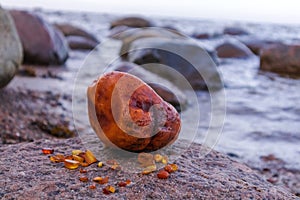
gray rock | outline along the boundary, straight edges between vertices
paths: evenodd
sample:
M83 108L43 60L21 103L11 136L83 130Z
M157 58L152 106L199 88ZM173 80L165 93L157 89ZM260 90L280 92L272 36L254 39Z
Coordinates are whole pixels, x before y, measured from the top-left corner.
M273 44L275 45L270 45L265 47L261 50L260 61L260 69L267 71L273 72L284 75L288 75L298 77L300 77L300 44L289 45L285 44Z
M39 16L26 11L15 10L11 10L10 13L13 18L20 38L23 46L24 54L24 63L28 64L49 65L59 65L64 64L68 57L68 46L66 41L62 33L51 25L45 20Z
M141 65L148 70L161 76L169 80L178 87L182 89L192 89L201 90L209 88L215 90L221 89L223 85L215 64L213 60L207 52L192 40L173 38L174 39L166 38L142 38L134 41L130 48L129 61ZM163 67L159 64L169 66L169 68Z
M125 58L126 58L131 45L134 41L143 38L147 38L151 37L176 39L180 38L184 39L186 37L180 33L176 31L173 31L161 28L140 28L138 29L133 29L119 33L116 37L118 37L118 39L122 40L123 44L120 51L120 55Z
M126 17L124 18L118 19L114 21L111 22L111 26L110 27L111 29L118 26L125 26L138 28L147 27L153 26L152 22L144 18L140 17Z
M21 42L17 33L14 22L13 22L12 18L9 13L0 7L0 88L1 88L7 85L12 79L17 72L18 69L21 64L23 56L23 52Z
M95 48L99 43L84 37L80 36L69 36L65 39L67 39L68 44L71 49L76 50L91 50Z
M139 173L132 173L120 170L111 170L109 164L99 168L96 163L90 166L85 168L89 173L84 174L80 173L80 168L73 170L69 170L64 167L63 163L53 163L49 160L49 156L42 154L41 149L47 147L54 149L54 154L59 154L70 155L72 150L78 149L85 150L85 147L79 138L64 140L40 140L29 143L23 143L16 145L7 145L0 148L2 156L0 158L0 199L7 199L54 199L161 199L291 199L300 199L282 187L272 185L265 180L258 174L245 165L232 160L223 154L213 151L204 157L201 153L206 147L194 143L175 161L179 168L179 170L171 174L168 179L157 179L157 172L147 175L142 175ZM103 194L102 190L106 185L96 184L96 189L90 189L89 186L93 184L92 178L100 175L109 177L109 185L115 186L118 192L108 195ZM129 178L133 184L126 187L119 187L113 183L124 181ZM88 177L88 182L81 182L78 178L84 176ZM110 158L102 156L100 160L106 163ZM132 163L136 163L136 156Z
M246 46L240 42L236 40L230 40L226 41L217 47L216 49L218 57L223 58L246 58L254 55L250 49Z

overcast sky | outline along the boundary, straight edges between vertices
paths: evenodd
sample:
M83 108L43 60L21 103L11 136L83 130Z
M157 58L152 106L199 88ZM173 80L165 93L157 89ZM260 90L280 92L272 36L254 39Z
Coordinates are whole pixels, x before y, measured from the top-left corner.
M61 10L106 12L124 14L140 14L166 16L175 16L186 17L227 20L227 19L257 22L270 22L290 24L300 24L300 13L299 0L128 0L124 1L120 0L0 0L2 6L7 7L32 8L38 7L50 9Z

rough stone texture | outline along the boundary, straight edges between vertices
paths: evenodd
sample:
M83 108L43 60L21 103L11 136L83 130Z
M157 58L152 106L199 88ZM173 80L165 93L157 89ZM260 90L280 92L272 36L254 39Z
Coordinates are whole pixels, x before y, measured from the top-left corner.
M65 36L80 36L87 39L94 41L95 43L99 43L98 39L92 34L81 28L70 24L54 24L54 26L60 30Z
M299 77L300 75L300 44L296 45L277 44L275 45L271 45L266 47L262 49L260 59L260 69L277 73L285 75L295 76Z
M24 63L31 64L52 65L59 65L64 63L68 57L68 47L64 37L61 32L56 29L51 25L46 22L45 20L40 17L25 11L11 10L10 12L15 22L17 30L21 40L23 46L24 54Z
M225 41L223 44L219 45L216 49L218 57L223 58L246 58L253 55L253 53L243 44L237 41Z
M65 138L74 136L74 133L72 125L72 114L71 109L67 111L65 105L71 103L71 97L67 95L64 95L52 92L41 92L24 89L13 89L7 87L0 91L0 97L1 101L0 106L0 146L4 144L11 144L36 140L36 139L61 137ZM36 82L36 84L41 84L40 82Z
M99 43L84 37L78 36L69 36L65 39L67 39L69 47L72 49L77 50L93 50Z
M219 90L222 86L222 83L214 62L212 58L207 51L192 41L181 39L159 38L143 38L134 41L131 46L130 51L131 51L128 57L129 61L141 65L146 69L163 77L169 80L179 88L184 89L192 89L187 87L186 83L189 83L192 88L198 90L206 90L207 88ZM184 77L184 79L179 77L177 73ZM161 64L169 67L170 68L162 67Z
M224 27L223 33L229 35L248 35L249 33L245 30L241 28L237 27L226 27L225 29Z
M12 18L8 12L0 7L0 88L1 88L7 85L11 80L17 72L20 64L21 64L23 56L22 51L23 53L21 42L18 36L15 25L12 19Z
M110 27L111 29L118 26L125 26L138 28L149 27L153 26L152 22L149 21L149 20L139 17L127 17L119 19L111 22L111 26Z
M41 149L45 147L49 147L54 148L56 153L70 154L72 150L77 149L85 150L78 138L77 139L61 140L41 140L30 143L0 147L1 152L3 156L0 157L0 198L5 199L88 199L92 198L105 199L297 199L297 197L280 187L276 187L262 179L259 175L246 166L231 160L226 156L215 151L210 152L207 156L201 158L199 153L202 148L200 145L194 144L175 162L179 165L179 170L171 175L167 180L158 179L155 173L148 175L134 174L116 170L111 170L107 165L100 169L94 164L86 168L88 172L85 176L89 178L89 182L80 182L78 178L84 175L79 173L79 169L71 170L64 168L62 163L51 163L48 156L42 154ZM96 176L108 176L110 185L129 179L134 183L131 186L123 188L116 187L119 192L109 195L104 195L101 189L107 185L97 184L94 190L88 188L92 183L91 179Z

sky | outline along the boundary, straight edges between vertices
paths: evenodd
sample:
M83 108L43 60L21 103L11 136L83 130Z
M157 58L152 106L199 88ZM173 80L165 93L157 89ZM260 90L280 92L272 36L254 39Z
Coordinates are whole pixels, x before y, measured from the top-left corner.
M120 0L0 0L0 4L4 7L13 8L42 8L55 10L87 11L126 14L153 15L160 16L172 16L190 18L222 20L231 20L255 22L266 22L286 24L296 24L300 25L300 13L299 0L143 0L128 0L124 1Z

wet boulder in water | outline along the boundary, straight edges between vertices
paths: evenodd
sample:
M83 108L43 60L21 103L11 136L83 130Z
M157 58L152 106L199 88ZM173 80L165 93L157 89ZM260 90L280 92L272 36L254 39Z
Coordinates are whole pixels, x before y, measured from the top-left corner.
M76 26L71 24L54 24L54 26L62 32L66 37L71 36L79 36L87 39L92 41L96 43L99 43L98 39L92 34L88 32L82 28Z
M60 31L59 31L40 17L26 11L11 10L10 12L13 18L16 25L17 30L22 43L24 52L24 63L30 64L49 65L57 65L64 64L68 57L68 47L64 37Z
M220 45L216 48L217 54L219 58L246 58L254 55L249 48L240 42L236 41L225 41L224 43Z
M278 41L273 41L261 39L251 37L249 38L243 38L239 40L248 47L255 55L259 55L262 48L266 47L270 45L277 44L281 43Z
M0 7L0 88L4 87L12 80L14 76L17 72L19 67L20 66L22 61L23 53L21 42L17 33L15 25L12 18L8 12Z
M245 30L243 28L235 27L225 27L223 31L224 34L231 35L239 36L240 35L248 35L249 33Z
M176 86L181 89L188 89L205 90L208 88L216 90L222 88L222 81L217 71L216 66L212 58L207 51L194 42L186 39L178 38L180 39L160 38L143 38L134 41L130 48L130 53L128 57L130 62L133 62L142 66L146 69L172 82ZM188 83L192 87L186 87ZM166 66L168 67L162 67L162 65ZM176 74L182 75L180 77Z
M125 17L123 18L117 19L111 22L110 28L112 29L113 28L119 26L125 26L137 28L149 27L153 26L152 22L144 18L140 17Z
M188 103L188 101L186 95L169 81L163 78L162 78L156 74L150 72L150 71L146 70L140 66L133 63L125 62L120 62L111 66L112 70L124 72L129 73L139 78L145 82L163 99L175 107L178 112L180 112L186 108Z
M300 44L286 45L288 44L273 44L275 45L270 45L266 47L261 50L260 61L260 69L263 70L273 72L284 75L288 75L293 76L300 77Z
M95 48L98 44L98 42L96 42L87 38L79 36L69 36L65 39L67 39L69 47L74 50L91 50Z
M110 72L100 77L93 85L88 88L88 106L90 123L102 142L108 146L117 147L125 150L134 152L147 151L154 151L164 147L173 143L178 137L181 125L180 117L175 108L166 102L159 96L145 83L136 77L126 73L120 72Z

